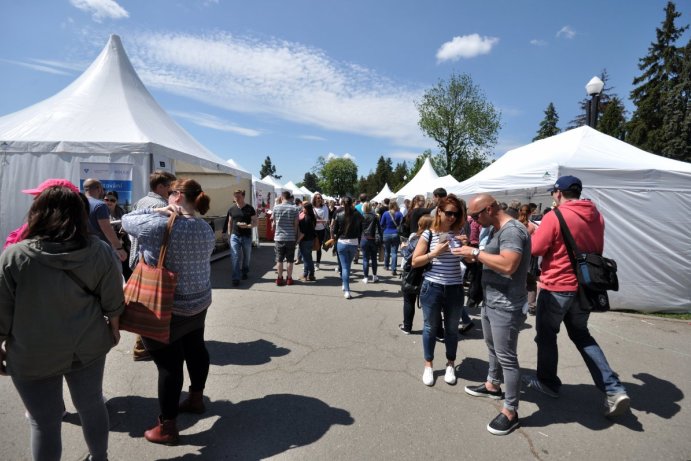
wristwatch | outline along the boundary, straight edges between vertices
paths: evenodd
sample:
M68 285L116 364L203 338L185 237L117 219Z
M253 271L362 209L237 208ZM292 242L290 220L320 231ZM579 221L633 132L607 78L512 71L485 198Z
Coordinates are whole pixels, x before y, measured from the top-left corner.
M477 261L479 255L481 250L478 248L474 248L471 253L475 261Z

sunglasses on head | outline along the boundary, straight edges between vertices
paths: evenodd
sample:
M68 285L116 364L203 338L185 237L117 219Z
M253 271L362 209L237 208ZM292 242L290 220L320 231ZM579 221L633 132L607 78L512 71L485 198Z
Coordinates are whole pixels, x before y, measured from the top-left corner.
M456 211L457 212L452 211L448 211L444 210L443 212L446 217L449 218L453 217L456 218L460 218L461 214L460 212Z

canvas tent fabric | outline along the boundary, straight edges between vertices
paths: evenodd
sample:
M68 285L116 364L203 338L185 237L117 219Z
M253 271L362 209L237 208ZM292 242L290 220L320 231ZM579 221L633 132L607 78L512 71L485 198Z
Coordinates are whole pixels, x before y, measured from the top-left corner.
M451 174L445 176L439 177L438 183L438 187L440 187L446 189L447 191L453 188L455 188L461 183L455 179Z
M414 177L404 186L394 194L400 202L401 201L406 198L412 198L416 195L421 194L421 195L430 196L436 187L440 187L438 182L439 177L432 166L428 156L420 169Z
M389 187L388 183L385 183L385 184L380 192L374 197L369 200L372 201L380 203L385 199L388 198L394 198L396 194L393 193Z
M20 194L19 190L35 186L47 178L60 176L79 185L81 163L122 164L132 168L132 198L140 197L148 193L148 176L152 169L163 169L179 173L211 175L239 175L238 171L204 147L175 122L157 103L140 80L126 54L119 37L113 34L104 49L90 66L72 83L56 95L24 109L0 118L0 235L4 236L22 223L32 198Z
M561 175L574 175L581 179L584 187L582 197L593 200L603 215L606 223L605 240L605 255L617 260L620 288L619 292L609 292L613 309L627 309L645 312L691 312L691 291L689 261L691 257L691 214L686 212L691 201L691 164L676 161L649 153L588 127L582 127L511 150L484 170L449 191L465 197L482 192L490 193L500 201L516 200L546 204L552 203L548 190Z

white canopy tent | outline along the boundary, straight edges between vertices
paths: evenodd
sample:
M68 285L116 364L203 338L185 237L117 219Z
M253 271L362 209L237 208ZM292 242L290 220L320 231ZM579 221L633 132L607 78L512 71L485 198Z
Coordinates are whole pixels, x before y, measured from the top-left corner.
M397 198L397 200L402 201L406 198L411 199L416 195L421 194L421 195L430 196L434 190L439 187L439 177L435 171L431 164L430 158L428 156L420 169L414 177L404 186L394 194Z
M511 150L481 172L449 191L465 197L482 192L492 193L500 202L516 199L522 202L552 203L547 190L561 175L574 175L582 180L584 187L582 197L591 199L602 213L606 221L605 255L617 260L620 288L619 292L609 292L612 308L645 311L691 312L691 286L688 282L691 274L688 262L691 258L691 215L687 211L691 198L691 164L677 161L651 154L588 127L582 127Z
M393 193L389 187L388 183L385 183L385 184L382 189L376 196L371 199L370 200L370 201L380 203L385 199L388 198L390 199L395 197L397 195Z
M445 176L439 177L438 183L439 185L437 186L447 190L455 188L461 183L455 179L451 174Z
M175 122L157 103L142 83L128 59L118 36L112 35L104 49L85 72L61 92L32 106L0 118L0 235L4 236L21 224L31 203L31 197L20 193L21 189L32 188L48 178L66 178L79 185L86 175L97 177L99 169L126 178L129 195L133 201L148 193L148 176L153 169L162 169L186 176L203 176L210 180L203 184L205 191L213 193L207 183L224 190L240 173L204 147ZM219 214L226 207L226 203L215 202L212 195L212 207L219 206ZM218 179L223 176L227 178L224 183Z
M303 190L297 186L294 182L290 181L283 185L284 189L291 191L294 197L304 201L305 198L305 194Z
M271 184L274 186L275 191L275 195L278 196L284 191L289 189L284 186L279 180L274 177L270 175L268 175L263 178L260 180L266 183ZM273 208L273 204L272 207L270 208Z

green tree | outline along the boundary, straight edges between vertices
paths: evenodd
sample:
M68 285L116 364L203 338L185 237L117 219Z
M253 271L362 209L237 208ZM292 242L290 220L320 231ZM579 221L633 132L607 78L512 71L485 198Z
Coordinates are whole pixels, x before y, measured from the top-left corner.
M372 184L375 190L376 188L377 194L383 188L385 184L390 183L393 175L393 171L392 160L387 157L386 159L381 155L377 162L377 165L373 177L369 180L374 183Z
M323 178L324 192L329 195L343 196L354 192L354 188L357 184L358 179L357 172L357 166L351 159L345 158L334 158L325 163L322 173Z
M545 111L545 117L540 123L540 128L537 133L537 135L531 141L535 141L553 136L560 133L561 129L558 128L557 124L559 120L559 117L554 106L551 101Z
M405 184L409 174L407 165L404 160L403 162L397 163L393 170L389 185L392 191L396 191L403 187Z
M684 48L684 53L679 75L667 94L663 103L662 146L660 153L665 156L675 159L691 162L691 39Z
M682 15L676 11L676 5L670 1L665 8L665 18L660 28L656 28L656 41L649 46L647 55L639 60L639 68L642 73L632 81L635 86L631 92L630 96L636 108L633 113L627 131L627 141L647 151L657 153L664 153L666 135L663 131L663 125L666 111L670 109L669 101L670 93L677 85L683 61L683 49L677 48L675 44L689 26L677 27L674 21Z
M626 109L621 99L617 96L613 96L607 104L601 117L598 122L597 129L601 132L621 140L625 140L626 128Z
M597 114L598 119L604 113L604 109L610 101L610 97L613 87L607 87L607 84L609 77L607 70L603 69L599 77L604 84L603 88L599 96L597 109L598 115ZM579 103L580 112L578 114L574 119L570 121L566 129L569 130L583 126L588 125L587 116L587 111L591 101L591 97L586 95Z
M270 175L277 179L279 179L283 176L276 174L276 168L273 164L269 156L267 156L259 172L260 179Z
M486 99L479 86L475 85L468 74L452 74L448 81L440 80L437 85L424 94L421 101L416 104L420 117L418 123L424 134L438 142L443 157L445 174L453 174L455 178L466 179L486 167L489 150L497 143L497 134L500 127L500 114Z
M313 192L319 189L319 177L314 173L310 172L306 172L302 182L295 184L299 187L305 187L309 190Z

